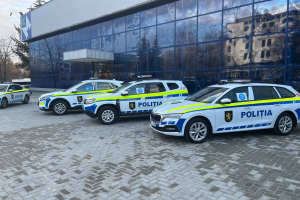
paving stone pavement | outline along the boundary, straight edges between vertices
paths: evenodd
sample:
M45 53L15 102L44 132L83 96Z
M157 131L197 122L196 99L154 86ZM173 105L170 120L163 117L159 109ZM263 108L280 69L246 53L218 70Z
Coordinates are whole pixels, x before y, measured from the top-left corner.
M73 112L65 116L55 116L50 113L38 111L35 97L29 105L15 105L0 111L1 126L0 133L0 198L5 199L131 199L236 199L300 199L300 129L295 130L291 135L283 137L275 135L270 131L257 131L215 135L202 144L192 144L187 142L182 138L165 136L150 130L148 117L125 118L113 125L105 126L79 112Z

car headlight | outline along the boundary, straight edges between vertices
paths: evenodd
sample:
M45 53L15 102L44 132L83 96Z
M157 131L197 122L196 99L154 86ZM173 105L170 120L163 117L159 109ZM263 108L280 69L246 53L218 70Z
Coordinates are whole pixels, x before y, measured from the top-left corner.
M40 100L44 100L48 99L52 97L52 95L45 95L47 96L42 96L41 95Z
M172 114L163 114L162 117L165 118L179 118L184 114L178 113L174 113Z
M84 102L84 104L93 104L95 99L93 98L91 99L86 99Z

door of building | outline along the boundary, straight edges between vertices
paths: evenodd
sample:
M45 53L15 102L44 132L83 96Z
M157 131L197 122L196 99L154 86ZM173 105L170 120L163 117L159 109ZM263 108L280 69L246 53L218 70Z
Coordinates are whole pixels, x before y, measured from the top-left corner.
M98 77L100 79L113 79L113 65L111 61L102 61L104 62L93 63L94 73L94 77Z

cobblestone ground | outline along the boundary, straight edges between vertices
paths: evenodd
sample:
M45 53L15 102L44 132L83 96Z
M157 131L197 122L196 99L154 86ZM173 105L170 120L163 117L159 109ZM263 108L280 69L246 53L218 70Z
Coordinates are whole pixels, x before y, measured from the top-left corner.
M148 117L139 117L128 119L124 119L112 126L104 126L80 112L73 112L69 115L60 117L38 110L35 97L30 105L19 104L0 111L1 116L0 143L0 197L4 199L147 199L292 199L300 199L300 133L299 128L286 138L274 135L269 131L262 131L215 135L202 144L192 144L187 142L182 138L164 136L151 130L148 126Z

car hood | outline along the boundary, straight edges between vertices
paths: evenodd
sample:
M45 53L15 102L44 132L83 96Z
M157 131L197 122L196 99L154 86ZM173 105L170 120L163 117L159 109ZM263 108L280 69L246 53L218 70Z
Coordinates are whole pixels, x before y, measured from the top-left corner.
M0 96L4 94L4 92L0 92Z
M186 100L178 100L176 101L172 101L161 105L152 110L154 111L152 112L163 114L176 113L180 113L187 110L190 110L198 108L205 107L209 106L211 104L206 103L202 103Z
M67 93L68 92L60 91L56 91L58 92L46 93L40 96L41 97L47 96L51 96L57 94Z

